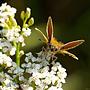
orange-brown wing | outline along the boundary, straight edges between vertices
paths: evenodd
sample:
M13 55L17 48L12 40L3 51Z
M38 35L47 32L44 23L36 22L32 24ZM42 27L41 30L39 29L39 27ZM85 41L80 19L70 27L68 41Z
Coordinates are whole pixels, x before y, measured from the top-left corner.
M46 31L48 39L48 43L50 43L52 38L53 38L53 25L52 18L49 16L47 24Z
M84 40L75 40L77 41L72 41L67 43L61 46L63 47L59 48L62 50L67 50L72 49L78 46L84 42Z

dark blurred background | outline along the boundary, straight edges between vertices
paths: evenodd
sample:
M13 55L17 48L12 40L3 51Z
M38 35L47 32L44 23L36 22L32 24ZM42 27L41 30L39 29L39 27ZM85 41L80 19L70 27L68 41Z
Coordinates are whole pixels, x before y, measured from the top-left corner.
M81 39L83 39L86 41L82 45L72 50L69 51L73 53L79 58L79 61L75 60L67 55L63 56L64 55L58 55L59 60L63 67L67 69L68 76L66 80L66 84L63 85L63 89L66 90L90 90L90 53L89 54L90 48L90 0L0 0L0 4L4 3L2 2L6 2L10 5L18 9L17 10L16 18L19 24L21 25L20 13L23 9L24 11L26 7L30 7L32 11L32 16L34 17L35 21L35 23L32 28L32 33L30 38L28 39L26 39L27 47L23 48L27 52L31 51L34 53L38 52L40 51L42 46L43 46L43 42L42 42L37 39L42 38L43 38L41 34L34 30L36 29L33 28L37 27L45 33L46 23L49 15L50 16L51 16L53 20L54 26L54 36L58 39L56 40L61 41L65 43L69 41Z

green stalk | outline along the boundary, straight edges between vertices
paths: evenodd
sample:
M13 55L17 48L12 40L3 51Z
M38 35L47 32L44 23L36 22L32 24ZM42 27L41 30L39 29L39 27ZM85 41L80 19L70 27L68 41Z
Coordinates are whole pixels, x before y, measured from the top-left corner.
M26 18L23 22L23 27L27 27L25 25L27 20Z
M16 49L16 63L19 67L20 65L20 43L18 43Z
M14 45L16 48L16 63L19 67L20 65L20 43L16 43L18 44L14 43ZM27 20L26 18L23 22L23 27L24 27Z

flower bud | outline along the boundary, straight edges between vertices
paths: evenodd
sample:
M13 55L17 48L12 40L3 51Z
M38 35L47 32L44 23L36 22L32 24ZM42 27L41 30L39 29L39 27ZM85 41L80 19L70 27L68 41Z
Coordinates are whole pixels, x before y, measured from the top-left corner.
M28 24L30 26L34 24L34 18L33 17L29 19Z
M26 18L27 19L30 17L31 13L31 9L29 8L27 8L26 11L26 16L25 14Z
M22 10L20 17L21 15L21 19L24 20L25 16L25 12L23 11Z

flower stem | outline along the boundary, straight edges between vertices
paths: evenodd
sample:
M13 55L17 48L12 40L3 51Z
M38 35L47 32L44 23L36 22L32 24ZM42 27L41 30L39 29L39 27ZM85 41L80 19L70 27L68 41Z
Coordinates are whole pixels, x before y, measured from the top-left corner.
M20 65L20 43L18 43L16 49L16 63L19 67Z

